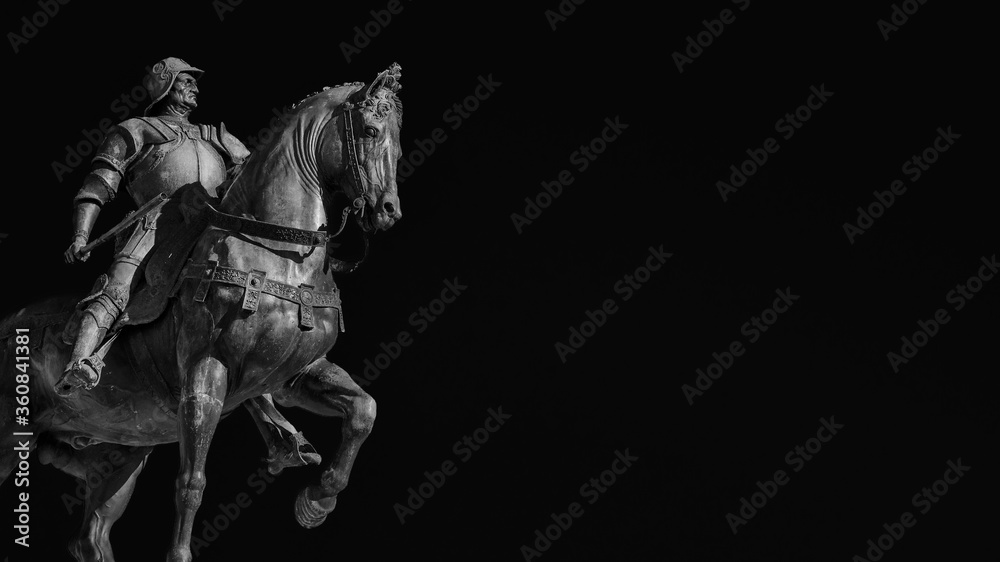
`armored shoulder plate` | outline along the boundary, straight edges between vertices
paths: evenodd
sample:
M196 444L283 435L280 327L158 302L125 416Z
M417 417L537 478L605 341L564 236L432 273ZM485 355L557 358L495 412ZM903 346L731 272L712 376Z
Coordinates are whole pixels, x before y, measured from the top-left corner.
M231 156L233 157L234 162L238 164L241 163L249 156L250 152L240 140L226 130L224 123L220 123L220 130L222 142Z
M249 155L250 152L241 141L227 131L224 123L220 123L219 127L210 126L211 134L207 139L224 157L228 161L230 165L238 165L244 162Z
M126 120L118 125L130 134L135 146L140 148L150 144L160 144L173 141L177 138L177 133L156 117L141 117Z
M126 121L108 133L92 160L91 173L84 179L84 184L77 194L74 200L78 203L82 201L93 201L102 206L115 198L120 181L126 172L127 168L137 155L143 144L136 141L135 129L124 126L130 122Z

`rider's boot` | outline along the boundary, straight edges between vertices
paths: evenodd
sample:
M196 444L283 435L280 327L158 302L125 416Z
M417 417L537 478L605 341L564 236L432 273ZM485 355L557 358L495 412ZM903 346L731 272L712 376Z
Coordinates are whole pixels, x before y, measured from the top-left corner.
M108 284L88 303L81 316L80 325L70 360L55 387L55 391L59 396L66 397L72 395L79 387L90 391L98 384L104 364L102 359L94 354L94 351L104 338L108 330L120 313L128 299L127 286L112 284Z
M244 402L263 437L268 449L268 472L277 476L284 468L314 464L318 464L322 461L322 457L297 429L281 415L274 405L270 395L262 395Z

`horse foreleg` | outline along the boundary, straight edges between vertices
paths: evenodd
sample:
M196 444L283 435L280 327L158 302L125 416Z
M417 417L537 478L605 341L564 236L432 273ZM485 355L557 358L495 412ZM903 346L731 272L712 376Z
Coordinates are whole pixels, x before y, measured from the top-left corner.
M335 507L337 494L347 486L350 473L358 451L372 429L376 414L376 401L357 385L343 369L325 359L320 359L308 366L302 377L296 378L293 384L274 395L280 405L287 406L294 405L320 415L343 417L342 440L334 458L321 475L320 482L303 488L296 501L295 508L296 519L304 528L312 528L320 525Z
M114 562L114 557L109 537L112 526L123 514L133 493L137 479L144 467L148 454L152 451L151 447L130 448L126 447L117 447L122 456L110 461L122 463L105 477L101 467L91 466L86 480L88 485L83 525L79 535L69 546L70 552L78 562Z
M175 505L177 511L168 562L188 562L192 560L190 544L195 515L202 501L202 494L206 485L205 466L210 444L222 412L227 388L226 366L215 356L206 356L191 365L182 384L178 410L180 457L180 466L176 483Z

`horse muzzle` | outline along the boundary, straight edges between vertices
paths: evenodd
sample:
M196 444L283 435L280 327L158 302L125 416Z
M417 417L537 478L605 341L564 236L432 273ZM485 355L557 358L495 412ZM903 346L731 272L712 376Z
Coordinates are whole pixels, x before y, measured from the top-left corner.
M398 200L395 196L388 195L384 195L376 205L373 212L368 214L369 218L368 225L361 224L363 229L370 230L387 230L393 226L402 216Z

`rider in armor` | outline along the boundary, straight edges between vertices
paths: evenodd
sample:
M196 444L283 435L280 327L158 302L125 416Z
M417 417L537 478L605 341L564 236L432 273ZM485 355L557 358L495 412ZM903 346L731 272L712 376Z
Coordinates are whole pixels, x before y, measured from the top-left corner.
M74 199L73 241L64 254L67 264L88 259L90 253L82 253L101 208L117 196L122 179L136 206L140 206L164 193L168 195L187 185L200 184L212 198L229 173L249 156L249 151L236 137L227 132L224 126L191 124L189 116L197 106L198 80L204 72L180 59L171 57L157 62L142 81L152 100L142 116L121 122L108 134L92 161L92 168ZM94 351L126 306L141 277L136 271L155 242L157 213L155 209L139 222L129 238L115 254L109 271L100 277L92 295L80 303L82 314L70 361L55 388L60 395L69 396L80 387L90 390L99 383L103 361ZM275 440L294 438L298 461L312 448L274 408L269 396L265 395L250 410L273 451ZM293 460L284 466L303 464Z
M80 251L87 244L91 230L102 207L114 199L124 177L128 191L137 205L141 205L163 193L169 195L183 186L198 182L212 195L225 178L227 169L243 162L250 152L222 126L218 127L192 124L188 116L197 106L197 80L204 72L176 58L168 58L155 64L143 82L152 100L142 117L129 119L119 124L108 134L93 160L92 169L75 198L74 229L72 245L64 253L67 263L89 258ZM61 394L72 393L78 385L90 390L99 382L103 361L91 354L124 309L141 276L136 275L140 263L155 242L155 211L144 219L114 257L108 273L100 278L93 295L81 304L84 308L70 362L56 387Z

